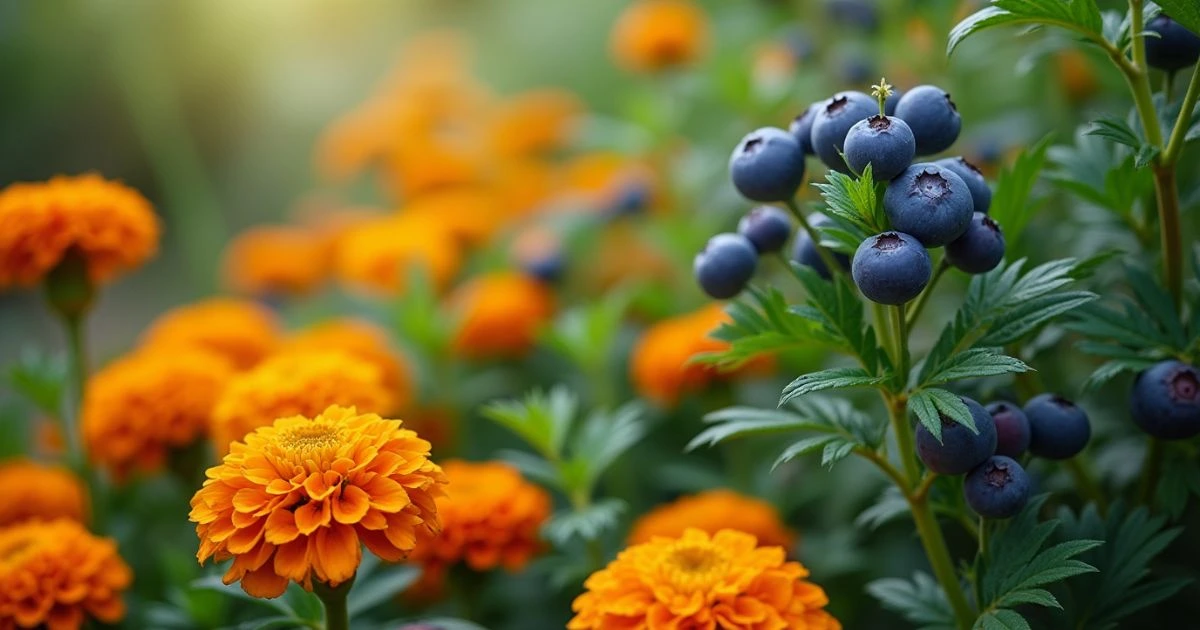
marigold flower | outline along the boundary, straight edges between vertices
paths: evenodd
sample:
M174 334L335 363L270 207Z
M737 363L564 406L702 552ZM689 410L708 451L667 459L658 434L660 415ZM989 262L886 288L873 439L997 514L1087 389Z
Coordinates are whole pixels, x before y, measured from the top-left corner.
M123 272L139 266L156 252L159 235L159 224L150 204L139 192L118 182L107 180L94 173L78 176L57 176L45 182L12 184L0 192L0 287L36 284L63 259L68 250L78 251L87 263L88 274L93 282L104 282Z
M205 349L184 346L164 351L153 349L143 350L110 363L91 377L86 386L82 409L82 432L89 454L93 460L110 468L119 479L134 471L153 471L162 467L171 450L185 447L206 433L209 419L219 395L235 374L235 369L225 358Z
M234 442L221 464L207 470L204 486L192 497L190 517L200 540L198 561L234 559L223 579L227 585L239 580L244 591L256 597L277 597L292 580L311 590L314 579L334 587L352 578L361 562L361 545L387 562L399 561L412 551L419 536L440 531L436 501L442 495L446 476L428 457L430 444L396 421L373 414L360 414L353 408L333 406L311 419L301 416L282 418L247 435L244 442Z
M584 584L586 591L575 600L572 607L576 615L567 625L568 630L598 630L616 628L753 628L839 630L841 624L823 609L829 599L820 587L804 579L809 573L800 563L786 561L782 547L758 545L754 535L728 529L710 535L698 529L688 529L678 538L658 538L625 549L606 568L591 575Z
M458 289L449 299L456 314L456 325L452 346L457 355L475 359L520 357L532 349L539 331L553 315L554 299L551 291L543 284L523 274L514 272L500 272L476 277Z
M173 309L156 319L143 336L142 343L148 347L166 347L195 346L215 352L227 358L239 369L250 368L274 349L280 333L277 319L268 309L252 301L229 298L212 298Z
M611 33L610 47L618 64L632 71L654 72L686 65L696 60L707 45L708 33L708 18L699 6L689 0L637 0L629 5L619 17Z
M125 616L125 606L120 595L132 582L132 572L118 554L116 541L93 536L79 523L70 519L58 519L49 522L36 521L0 528L0 628L46 628L50 630L73 630L82 627L89 618L108 623L119 622Z
M342 282L353 286L388 294L403 292L413 266L422 268L437 289L447 286L457 273L462 261L459 243L447 225L421 217L400 215L369 222L348 231L337 243L335 255L335 271Z
M223 272L226 284L236 293L256 295L297 295L311 292L329 276L330 258L329 242L313 230L291 226L260 226L241 233L226 247Z
M51 520L61 517L83 522L88 509L86 492L81 481L66 468L41 464L23 458L0 462L0 528L34 519Z
M254 368L233 378L218 399L212 414L211 435L219 453L227 453L230 445L257 428L269 425L279 418L296 415L312 416L335 404L361 408L366 412L386 412L394 408L394 400L384 384L382 371L376 364L363 360L348 352L339 350L316 350L309 352L290 352L271 357Z
M339 318L325 321L294 334L283 342L277 354L335 351L348 353L359 360L374 365L379 369L381 381L388 393L393 405L392 410L404 409L413 398L414 380L412 369L394 349L390 337L384 329L369 321L350 318Z
M717 304L710 304L697 311L661 321L646 331L633 349L631 359L631 378L636 389L642 396L664 405L674 405L684 393L699 389L720 373L711 365L691 362L692 357L702 353L719 351L727 347L727 343L709 338L709 334L730 317Z
M489 129L492 150L502 157L522 157L563 148L583 110L582 104L574 94L560 89L542 89L529 91L510 98L499 104L493 113Z
M714 534L722 529L733 529L754 535L761 544L767 546L780 546L787 552L794 546L795 534L784 525L775 507L763 500L746 496L727 489L715 489L683 497L669 504L661 506L640 517L634 524L628 539L629 544L638 544L651 541L654 537L678 538L690 527Z

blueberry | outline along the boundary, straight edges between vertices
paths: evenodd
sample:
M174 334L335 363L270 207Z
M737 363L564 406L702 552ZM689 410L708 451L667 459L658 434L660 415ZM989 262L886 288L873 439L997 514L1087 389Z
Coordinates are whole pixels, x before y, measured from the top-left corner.
M884 105L884 114L888 116L893 116L895 113L897 103L904 93L899 90L894 90L891 95L886 98Z
M852 264L852 278L865 297L877 303L895 305L902 304L916 297L928 283L932 273L932 264L929 254L916 238L906 233L892 231L866 238L855 252Z
M988 519L1002 519L1014 516L1022 510L1030 497L1032 484L1028 475L1018 463L1009 457L1000 454L989 458L969 472L965 479L963 489L965 498L969 506L979 515Z
M997 454L1015 458L1020 456L1028 449L1031 438L1031 433L1029 421L1021 408L1013 403L1002 401L998 401L989 404L985 407L992 417L997 431Z
M1030 424L1031 433L1030 452L1034 455L1050 459L1068 459L1082 451L1090 438L1091 430L1088 418L1084 410L1077 406L1073 402L1055 394L1043 393L1028 401L1023 408Z
M940 474L964 474L976 467L994 454L997 446L997 431L991 415L977 402L967 397L960 397L967 407L978 431L974 432L968 427L945 416L941 416L941 427L942 433L940 442L923 424L918 424L916 432L918 456L929 469Z
M739 221L737 229L738 233L746 237L760 254L780 251L791 234L792 228L791 219L787 213L774 206L758 206L752 210Z
M1135 380L1130 400L1132 416L1135 422L1143 431L1157 438L1168 440L1187 439L1200 434L1200 372L1194 367L1176 360L1167 360L1159 363L1140 373Z
M815 153L825 165L831 169L843 172L850 171L840 154L844 147L844 142L849 131L856 123L878 113L878 105L872 97L860 92L847 91L840 92L833 97L819 104L811 128L811 144Z
M742 291L753 276L757 265L758 257L753 245L747 238L738 234L724 233L711 237L704 249L694 257L693 270L700 287L710 296L716 299L727 299L735 296Z
M999 225L990 217L980 212L975 212L967 229L963 235L946 245L946 259L955 267L965 272L975 274L984 273L995 268L1003 258L1005 250L1005 241Z
M797 116L789 126L789 133L791 133L800 145L806 155L814 155L811 132L813 124L820 104L814 103L809 106L804 112Z
M897 118L876 115L856 123L849 131L845 139L844 148L845 159L848 165L855 173L862 174L869 163L872 167L873 179L877 181L887 181L897 176L911 164L915 154L915 141L911 130L905 122Z
M1176 71L1195 64L1200 60L1200 36L1187 29L1164 14L1160 14L1147 23L1146 30L1157 33L1160 37L1148 36L1144 38L1147 63L1152 67L1167 71Z
M961 129L961 117L948 93L938 87L930 85L922 85L907 91L899 100L896 106L895 115L907 122L913 132L916 142L916 152L918 156L931 155L948 149L957 138Z
M753 201L766 202L791 200L804 179L804 151L792 135L781 129L765 127L748 134L741 140L731 156L729 166L734 185L743 196Z
M961 156L939 160L934 163L953 172L963 179L971 193L974 211L986 214L990 208L992 192L981 171L978 167Z
M969 190L961 178L949 170L931 163L918 163L907 168L889 183L883 199L884 208L893 229L913 235L925 246L930 248L944 245L962 236L972 222L973 204Z
M794 241L792 259L799 263L811 267L823 278L828 280L831 276L830 271L821 258L814 242L806 230L797 230L797 235ZM815 229L831 223L830 219L821 213L811 213L807 219L811 227ZM848 255L833 251L834 259L845 269L850 269L850 259Z

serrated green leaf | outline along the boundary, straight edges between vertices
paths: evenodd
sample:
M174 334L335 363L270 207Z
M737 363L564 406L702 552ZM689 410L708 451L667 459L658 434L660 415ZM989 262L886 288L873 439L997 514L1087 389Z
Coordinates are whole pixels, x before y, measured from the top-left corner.
M954 616L943 591L933 578L923 572L915 572L911 581L898 578L886 578L873 581L867 585L866 590L874 597L880 601L883 607L901 614L905 619L924 628L952 629L957 627Z
M1029 623L1024 617L1015 611L1007 609L1000 609L987 612L980 616L973 627L977 630L1031 630Z
M942 363L938 372L929 376L919 387L924 387L943 384L964 379L998 375L1002 374L1027 372L1032 369L1021 360L1007 356L989 348L974 348L953 356Z
M1093 40L1102 40L1103 19L1094 0L993 0L992 6L983 9L965 19L952 29L947 46L948 57L969 36L991 27L1007 25L1032 26L1054 26L1073 31Z
M1137 149L1143 145L1143 141L1124 119L1113 117L1105 117L1091 122L1086 134L1102 137L1132 148Z
M691 440L685 448L687 452L702 446L714 446L727 440L757 435L764 435L804 430L827 431L834 430L827 424L815 421L785 410L772 410L749 407L732 407L709 413L704 417L704 421L713 424Z
M835 389L844 389L877 385L891 379L890 374L878 375L871 375L861 368L853 367L849 368L835 368L823 370L803 375L795 379L784 388L779 404L783 405L798 397L821 391Z

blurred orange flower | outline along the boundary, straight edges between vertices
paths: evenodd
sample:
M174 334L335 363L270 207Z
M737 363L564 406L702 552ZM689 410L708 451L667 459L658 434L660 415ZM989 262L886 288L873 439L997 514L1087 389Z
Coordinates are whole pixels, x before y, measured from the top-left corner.
M331 351L344 352L379 368L380 378L392 401L391 411L406 408L414 396L414 377L412 369L394 349L388 334L384 329L369 321L350 318L341 318L324 321L294 334L283 342L279 350L279 354Z
M355 406L369 412L386 412L393 409L394 401L384 384L382 371L377 365L343 350L314 350L307 352L290 352L271 357L254 368L233 378L217 400L212 414L211 431L212 440L220 454L228 452L229 446L257 428L269 425L279 418L297 415L314 416L331 405Z
M450 229L442 222L420 217L399 215L369 222L348 231L337 243L335 257L335 270L341 281L345 284L379 293L392 294L403 292L413 267L423 268L436 288L445 288L457 273L462 261L459 243Z
M57 176L45 182L12 184L0 192L0 287L36 284L61 261L68 251L75 251L83 256L92 282L103 282L140 265L156 252L160 231L159 222L149 202L136 190L93 174L78 176Z
M539 154L560 149L565 146L574 126L583 112L583 103L573 94L561 89L549 88L525 92L504 100L494 110L489 129L492 150L501 157L520 157Z
M718 304L710 304L697 311L660 321L645 332L633 349L631 359L631 380L639 394L662 405L674 405L684 393L700 389L720 373L714 366L690 362L693 356L702 353L719 351L727 347L727 343L709 338L709 334L730 318Z
M313 579L334 587L352 578L361 560L362 545L387 562L399 561L412 551L419 536L440 531L436 501L442 495L446 476L428 457L430 445L396 420L386 420L375 414L359 414L355 409L333 406L311 420L302 416L282 418L247 435L244 442L235 442L221 464L209 469L203 487L192 497L190 517L200 540L198 561L234 559L223 580L228 585L238 580L249 595L269 598L281 595L291 580L311 591Z
M237 293L255 295L298 295L310 292L319 286L329 276L329 244L321 235L309 229L292 226L261 226L243 232L233 239L225 251L224 274L226 284Z
M456 325L452 345L456 355L474 359L520 357L532 350L539 330L553 317L554 299L551 291L543 284L523 274L515 272L497 272L476 277L455 291L450 298L451 307L455 314Z
M634 524L628 539L629 545L648 542L656 537L678 538L688 527L699 529L711 535L723 529L733 529L754 535L762 545L782 547L786 551L792 549L796 535L784 525L776 509L770 503L725 489L716 489L681 498L669 504L658 507L638 519Z
M110 468L116 477L123 478L135 471L155 471L163 466L171 450L186 447L206 433L209 420L218 397L234 375L234 369L226 359L206 349L191 347L179 347L168 350L146 349L114 361L95 373L88 381L84 395L81 421L84 441L91 459Z
M797 562L787 562L782 547L760 546L753 535L728 529L710 535L698 529L688 529L678 538L659 538L624 549L606 568L591 575L585 582L585 592L575 599L572 608L577 615L566 625L569 630L603 630L614 628L788 628L811 630L839 630L840 623L823 609L829 599L820 587L805 580L809 572Z
M613 28L609 45L618 64L632 71L654 72L690 64L700 56L707 45L709 27L707 16L697 4L689 0L636 0L624 9Z
M92 536L79 522L69 519L59 519L47 522L36 521L0 528L0 628L45 628L49 630L76 630L92 619L111 624L120 621L125 615L125 606L120 595L132 582L133 576L129 567L118 554L116 542L111 539Z
M17 523L35 519L51 520L61 517L83 522L88 510L86 492L80 480L65 467L40 464L23 458L0 462L0 527L6 527Z
M193 346L210 350L228 358L239 370L251 367L273 350L280 333L277 319L270 310L252 301L229 298L211 298L173 309L156 319L142 337L143 346L171 348Z

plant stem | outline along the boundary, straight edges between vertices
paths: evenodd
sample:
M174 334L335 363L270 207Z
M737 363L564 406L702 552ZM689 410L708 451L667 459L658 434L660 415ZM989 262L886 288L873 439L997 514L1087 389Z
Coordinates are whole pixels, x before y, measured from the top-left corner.
M915 499L910 497L909 501L918 533L934 574L946 595L954 614L958 627L964 630L970 628L976 616L963 591L941 529L927 499Z
M1141 480L1139 491L1139 503L1152 509L1162 469L1164 450L1164 441L1151 437L1148 441L1147 451L1144 466L1145 472Z
M325 623L324 630L349 630L350 626L349 619L349 613L347 603L348 595L353 585L354 577L335 587L330 587L322 582L314 582L313 591L321 600L325 609Z
M820 236L807 220L796 202L794 198L786 200L786 206L809 236L812 239L816 252L831 274L844 273L844 269L838 263L831 252L820 243Z
M907 317L907 323L910 327L916 321L932 294L938 282L950 265L947 261L943 258L935 269L931 278L927 286L915 300L912 307L909 311Z

